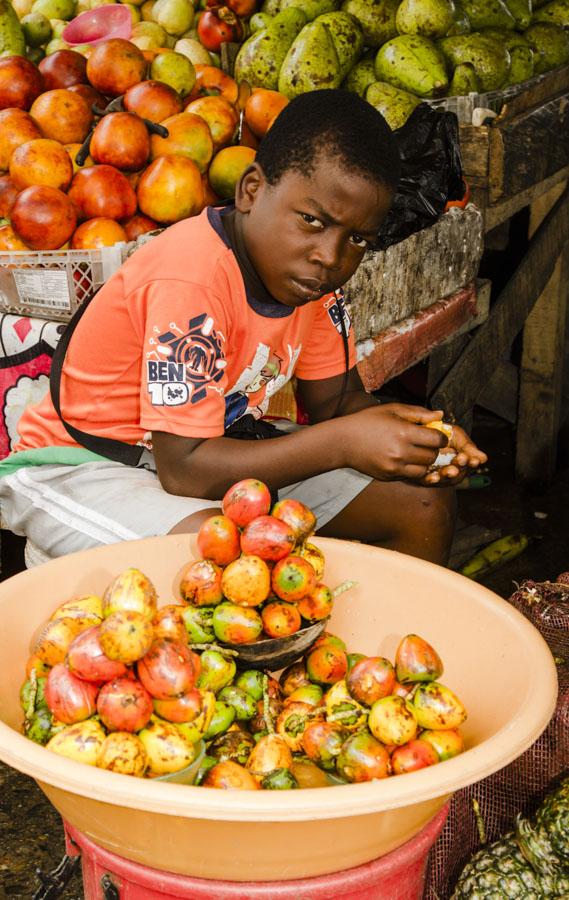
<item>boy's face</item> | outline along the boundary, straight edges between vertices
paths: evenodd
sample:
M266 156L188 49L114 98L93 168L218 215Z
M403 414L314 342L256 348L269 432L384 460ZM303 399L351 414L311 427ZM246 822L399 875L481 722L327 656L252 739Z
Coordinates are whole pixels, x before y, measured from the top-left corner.
M374 242L381 224L389 209L393 194L388 187L349 171L332 156L322 153L315 160L313 173L306 177L296 170L287 171L276 185L267 184L260 166L254 164L245 174L238 188L235 205L243 217L243 231L246 247L252 263L268 291L276 300L290 307L302 306L342 286L355 272L365 252Z

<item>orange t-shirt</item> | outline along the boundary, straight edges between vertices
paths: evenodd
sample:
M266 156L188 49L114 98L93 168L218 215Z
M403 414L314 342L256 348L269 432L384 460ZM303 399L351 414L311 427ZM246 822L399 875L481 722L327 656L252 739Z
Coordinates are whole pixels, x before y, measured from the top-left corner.
M78 325L68 348L61 381L61 411L67 421L82 431L134 444L148 440L151 431L161 431L199 439L221 436L227 427L247 412L260 418L268 406L269 398L295 374L304 379L324 379L344 372L345 358L339 320L342 313L349 333L350 367L355 363L354 341L340 291L295 309L276 303L260 302L247 294L241 271L224 231L219 211L210 207L197 217L181 221L138 250L98 292ZM26 410L19 422L20 441L16 451L46 446L77 446L59 419L48 394L39 404Z

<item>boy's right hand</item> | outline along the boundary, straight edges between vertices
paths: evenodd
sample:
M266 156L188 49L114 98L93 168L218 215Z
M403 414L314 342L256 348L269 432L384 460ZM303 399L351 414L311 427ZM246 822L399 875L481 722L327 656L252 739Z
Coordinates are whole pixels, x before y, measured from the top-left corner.
M429 422L442 418L443 413L396 402L367 408L340 419L345 427L344 439L348 461L347 465L378 480L386 481L406 480L424 483L430 466L434 463L440 449L448 444L445 435L436 430L423 427Z

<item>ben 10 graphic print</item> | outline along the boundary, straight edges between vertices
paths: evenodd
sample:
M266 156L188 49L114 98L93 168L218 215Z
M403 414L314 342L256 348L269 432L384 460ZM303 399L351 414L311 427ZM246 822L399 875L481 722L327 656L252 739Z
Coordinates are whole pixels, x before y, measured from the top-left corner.
M215 331L212 317L204 313L189 320L187 330L183 331L174 323L170 323L171 330L150 339L150 344L156 348L147 354L147 382L152 406L179 406L188 402L195 404L206 398L208 386L216 384L223 378L226 362L223 351L223 340Z
M292 377L302 350L301 340L295 345L286 340L286 334L275 340L276 347L262 341L253 346L255 350L242 349L243 355L250 360L240 369L238 377L233 381L239 358L233 359L230 367L232 384L228 385L227 337L216 327L213 316L205 312L193 317L182 327L176 322L170 322L166 332L156 326L149 342L151 348L146 354L146 375L148 396L153 407L178 407L186 405L196 408L214 392L225 401L224 424L226 429L247 413L261 419L267 410L270 398L286 384ZM350 329L350 319L342 300L341 292L336 292L322 302L334 329L340 334L342 318L347 334Z

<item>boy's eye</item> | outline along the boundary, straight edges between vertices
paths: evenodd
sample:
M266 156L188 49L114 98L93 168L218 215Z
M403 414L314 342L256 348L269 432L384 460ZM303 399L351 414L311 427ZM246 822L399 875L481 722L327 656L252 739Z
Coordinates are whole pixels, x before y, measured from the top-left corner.
M300 213L301 217L304 222L309 225L315 228L324 228L323 223L319 219L312 215L305 213Z
M356 246L361 249L368 249L370 243L367 239L357 233L352 235L350 239L352 243Z

